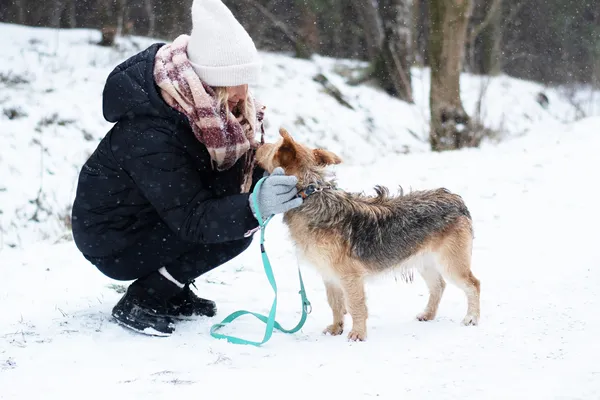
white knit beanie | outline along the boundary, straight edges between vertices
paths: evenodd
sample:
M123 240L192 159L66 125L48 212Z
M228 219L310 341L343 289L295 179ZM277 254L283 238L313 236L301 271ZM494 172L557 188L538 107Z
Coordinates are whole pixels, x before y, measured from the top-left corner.
M219 0L194 0L192 6L192 22L193 26L187 50L188 57L195 71L203 82L211 86L236 86L246 84L252 84L258 81L261 66L257 50L252 39L228 8Z

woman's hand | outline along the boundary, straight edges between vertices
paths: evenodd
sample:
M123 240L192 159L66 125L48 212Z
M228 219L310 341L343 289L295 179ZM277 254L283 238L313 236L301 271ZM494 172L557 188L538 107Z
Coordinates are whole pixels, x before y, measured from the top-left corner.
M257 198L258 207L264 221L274 214L283 213L301 205L303 201L302 197L297 197L298 192L296 185L298 181L296 177L285 175L284 170L279 166L266 178L258 189ZM250 207L256 217L255 205L253 200L254 194L250 198Z

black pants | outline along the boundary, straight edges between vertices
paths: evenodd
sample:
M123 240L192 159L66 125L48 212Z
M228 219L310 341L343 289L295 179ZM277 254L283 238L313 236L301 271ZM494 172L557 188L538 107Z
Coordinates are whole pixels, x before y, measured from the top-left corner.
M164 266L168 273L178 281L184 284L236 257L248 248L252 241L251 237L242 240L215 244L195 244L181 240L176 235L166 224L160 223L142 239L127 249L115 256L107 257L85 257L105 275L116 280L133 280L156 293L159 297L170 297L178 293L181 289L157 271Z

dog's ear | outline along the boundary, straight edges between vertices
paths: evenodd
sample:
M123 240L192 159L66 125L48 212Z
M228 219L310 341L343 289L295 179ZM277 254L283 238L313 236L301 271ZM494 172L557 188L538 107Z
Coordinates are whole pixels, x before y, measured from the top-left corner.
M293 138L292 137L286 129L282 127L280 127L279 132L280 136L284 139L284 141L294 142Z
M280 165L285 168L290 166L295 163L297 157L297 153L296 144L291 136L284 128L280 128L279 132L283 139L282 143L277 150L276 157Z
M313 155L317 164L323 166L336 164L340 164L342 161L340 157L334 153L327 150L321 149L313 149Z

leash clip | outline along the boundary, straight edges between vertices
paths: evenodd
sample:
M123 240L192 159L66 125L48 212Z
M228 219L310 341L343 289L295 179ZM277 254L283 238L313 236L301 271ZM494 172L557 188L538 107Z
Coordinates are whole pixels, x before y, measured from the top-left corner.
M307 314L311 314L312 310L312 305L309 303L305 303L303 304L304 312L306 312Z
M298 197L300 197L304 199L308 198L309 196L317 192L322 192L324 188L314 183L311 183L305 188L300 192L298 193Z
M303 294L303 290L299 291L299 294L303 295L303 297L305 297L305 299L303 302L303 311L307 314L311 314L312 310L312 306L310 302Z

